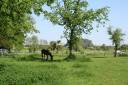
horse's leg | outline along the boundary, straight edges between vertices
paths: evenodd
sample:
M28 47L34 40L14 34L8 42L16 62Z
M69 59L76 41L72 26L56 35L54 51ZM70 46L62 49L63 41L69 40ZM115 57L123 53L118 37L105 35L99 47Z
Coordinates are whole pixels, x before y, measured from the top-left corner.
M53 61L53 56L49 56L51 57L51 61Z
M43 60L45 60L45 54L43 54Z
M44 54L42 52L42 60L44 60Z
M43 59L43 53L41 53L42 61Z
M48 54L46 59L47 61L48 59Z
M42 58L43 61L43 54L41 54Z
M45 57L46 55L44 53L44 60L46 60Z

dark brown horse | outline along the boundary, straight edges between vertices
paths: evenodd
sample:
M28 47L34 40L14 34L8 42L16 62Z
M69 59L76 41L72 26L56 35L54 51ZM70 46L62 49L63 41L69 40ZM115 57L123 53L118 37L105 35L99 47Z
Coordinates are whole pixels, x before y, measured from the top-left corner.
M53 56L49 50L43 49L42 48L41 53L43 60L46 60L47 62L49 55L50 57L50 59L53 60Z

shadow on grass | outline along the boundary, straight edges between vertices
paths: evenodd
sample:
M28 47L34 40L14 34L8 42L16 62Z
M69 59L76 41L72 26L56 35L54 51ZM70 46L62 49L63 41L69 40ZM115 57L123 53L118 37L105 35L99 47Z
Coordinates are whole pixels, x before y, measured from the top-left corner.
M105 57L91 57L94 58L108 58L104 56Z
M49 60L45 61L47 60L42 60L41 58L41 62L61 62L65 61L60 59L55 60L51 60L53 61Z
M84 56L76 56L76 57L72 59L73 58L69 59L71 58L65 59L68 57L66 56L62 59L55 59L56 56L54 56L53 61L49 60L47 61L42 59L41 55L39 54L10 54L6 56L3 56L3 58L11 58L17 61L31 61L44 62L63 62L64 61L69 62L73 61L84 62L91 62L91 58L88 58ZM60 57L61 57L61 56L60 55Z
M91 62L92 61L91 58L87 57L84 55L73 55L69 56L68 55L65 59L64 57L64 61L72 61L85 62Z
M59 59L55 60L53 59L52 61L50 60L43 60L41 56L38 54L33 54L29 55L20 57L13 57L15 60L20 61L32 61L45 62L62 62L64 60Z
M20 61L41 61L41 58L31 57L21 57L19 58L14 58L15 60Z
M124 57L128 57L128 55L121 55L116 57L121 57L119 58Z

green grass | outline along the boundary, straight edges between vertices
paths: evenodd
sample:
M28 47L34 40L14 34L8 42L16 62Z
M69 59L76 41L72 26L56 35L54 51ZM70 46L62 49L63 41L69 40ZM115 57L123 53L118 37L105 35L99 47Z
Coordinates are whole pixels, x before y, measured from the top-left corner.
M56 54L55 58L53 62L45 62L41 60L40 55L36 54L33 55L13 55L5 57L6 56L1 57L0 60L0 85L128 85L128 57L121 57L113 58L112 56L108 56L104 57L103 56L99 54L97 56L87 55L83 56L78 55L76 60L72 61L67 61L61 60L65 58ZM85 58L87 57L92 57L90 58Z

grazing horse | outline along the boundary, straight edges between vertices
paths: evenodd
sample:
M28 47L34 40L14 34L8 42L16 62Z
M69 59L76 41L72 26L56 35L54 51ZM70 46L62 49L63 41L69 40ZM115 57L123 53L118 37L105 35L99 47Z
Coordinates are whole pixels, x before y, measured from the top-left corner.
M47 56L46 61L48 60L48 56L52 57L51 58L51 60L53 60L53 56L49 50L43 49L42 48L41 52L43 60L44 60L46 55L46 58Z

